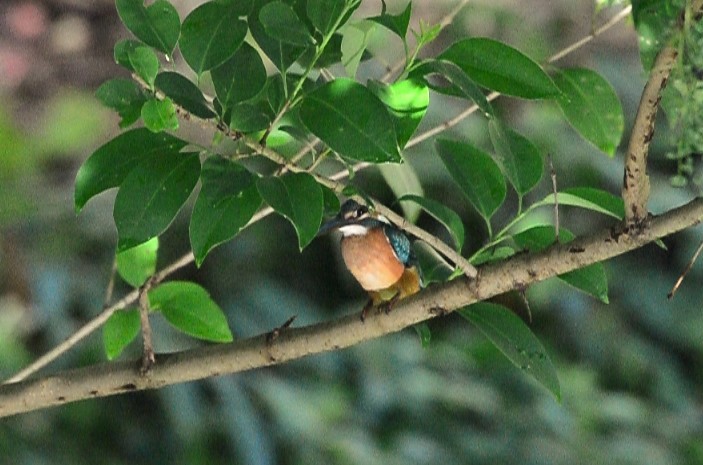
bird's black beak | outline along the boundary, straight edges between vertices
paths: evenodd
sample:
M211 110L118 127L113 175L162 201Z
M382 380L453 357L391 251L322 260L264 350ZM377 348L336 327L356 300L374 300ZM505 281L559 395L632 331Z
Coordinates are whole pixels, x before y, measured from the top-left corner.
M344 225L348 222L339 216L337 216L325 222L321 226L317 234L317 236L323 235L335 230Z

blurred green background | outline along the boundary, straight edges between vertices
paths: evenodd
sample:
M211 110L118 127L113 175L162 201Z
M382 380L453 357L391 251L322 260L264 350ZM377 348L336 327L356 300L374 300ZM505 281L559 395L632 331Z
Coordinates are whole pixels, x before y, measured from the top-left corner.
M507 361L485 338L455 314L431 320L432 342L425 349L412 329L343 351L311 357L285 365L147 392L73 404L0 420L0 462L18 464L130 463L367 464L444 463L564 464L591 463L703 464L703 314L700 310L700 266L695 267L672 302L665 297L702 238L695 228L665 240L668 251L652 246L608 262L610 305L605 305L554 280L528 288L533 328L555 362L562 386L562 404ZM129 34L119 23L112 1L12 0L0 4L0 375L3 380L60 342L101 311L117 238L111 216L114 192L97 197L77 217L73 211L73 180L79 164L96 148L118 132L117 117L101 107L92 94L106 78L126 75L112 61L112 45ZM212 253L199 271L191 266L175 276L202 283L226 312L236 338L267 332L295 314L299 326L360 310L366 297L342 267L334 238L319 239L300 254L291 225L271 216ZM470 1L427 53L438 51L462 36L488 36L504 40L541 62L612 16L621 6L594 15L591 1L517 1ZM566 125L554 103L500 100L496 107L514 126L552 156L561 187L592 185L619 194L622 177L622 151L612 160L584 142ZM622 101L629 130L644 81L632 22L625 21L557 64L595 68L611 82ZM460 212L467 228L466 254L478 248L486 236L482 221L471 212L434 157L431 143L424 143L405 154L419 174L426 193ZM652 191L651 210L659 213L696 195L692 190L671 188L668 180L677 167L663 155L672 142L661 117L651 153ZM43 372L105 361L101 337L97 332ZM182 214L161 240L160 266L188 251L187 214ZM173 332L159 317L153 317L156 351L180 350L198 343ZM609 224L602 217L563 209L561 223L580 235ZM454 1L415 1L413 21L436 22L455 5ZM458 100L434 100L420 132L460 112ZM392 205L393 197L375 170L358 175L356 183ZM488 143L485 122L474 116L449 132L470 136L479 145ZM392 62L402 46L379 33L370 49ZM201 1L177 0L181 18ZM441 236L441 229L424 215L418 223ZM552 189L546 176L534 198L540 198ZM505 206L495 219L503 223L514 210ZM368 16L381 8L368 0L362 6ZM361 72L378 77L379 69L365 64ZM399 11L403 2L389 2L390 11ZM138 357L136 343L125 356ZM516 312L527 315L517 298ZM117 297L128 290L118 283Z

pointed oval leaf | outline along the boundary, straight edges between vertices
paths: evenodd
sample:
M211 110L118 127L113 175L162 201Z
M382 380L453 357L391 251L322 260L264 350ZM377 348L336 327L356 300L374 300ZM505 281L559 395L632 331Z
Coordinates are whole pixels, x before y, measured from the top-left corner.
M494 111L487 98L479 86L465 73L463 69L450 61L429 59L424 61L411 72L411 76L422 76L424 77L435 74L439 75L449 82L449 86L432 85L431 88L436 91L443 94L456 96L473 101L486 116L494 116Z
M374 80L368 83L370 89L388 108L393 119L399 147L404 147L419 125L426 112L429 105L429 89L423 82L417 79L407 79L388 85Z
M131 343L138 335L141 327L138 309L132 308L115 312L106 322L103 328L103 343L108 360L112 360L116 358L121 354L125 347Z
M168 55L172 52L178 40L180 31L180 19L175 7L165 0L157 0L149 6L145 8L143 0L116 0L116 6L118 14L125 25L135 36L148 45L157 49Z
M187 334L200 339L215 342L231 342L233 337L225 315L221 309L211 298L205 289L193 282L173 281L162 284L148 292L151 308L162 313L168 322L181 331Z
M378 169L386 182L393 192L399 201L403 196L410 195L422 196L424 193L419 179L412 165L406 163L401 164L386 164L378 165ZM415 223L420 213L420 207L412 203L400 203L405 217L410 223Z
M254 8L248 17L248 23L250 31L256 42L268 57L281 72L286 71L305 51L307 47L290 44L270 37L259 18L261 10L264 6L264 1L260 1L256 3Z
M231 128L244 133L248 133L260 131L267 129L274 117L268 104L264 101L256 101L254 102L245 102L237 104L230 108L229 116Z
M290 173L279 177L266 177L258 180L257 187L262 198L277 212L289 220L295 228L299 239L299 246L301 250L309 244L315 237L321 225L324 208L323 194L319 185L311 175L304 173Z
M307 28L298 16L293 8L281 1L274 1L263 6L259 13L259 19L267 35L272 38L278 41L294 45L305 46L312 44L313 40Z
M116 63L125 68L131 71L134 71L129 59L129 54L138 47L143 46L141 42L134 40L128 39L124 39L115 43L114 52L114 59Z
M453 44L437 58L455 63L474 81L487 88L509 95L529 99L538 99L555 97L559 94L559 90L551 79L537 63L519 51L505 44L491 39L475 37L462 40Z
M571 206L590 210L619 219L624 218L624 205L621 198L602 190L593 188L573 188L557 193L557 198L559 205ZM532 206L536 207L554 204L554 194L550 194Z
M184 58L190 67L199 75L223 63L233 55L243 42L248 29L246 22L238 18L243 12L234 3L212 2L206 2L195 9L184 19L179 46Z
M504 260L516 254L516 250L512 247L508 246L498 246L496 247L492 247L481 252L471 257L470 262L473 266L478 266L485 263L489 263Z
M219 100L225 107L229 108L236 104L255 97L264 87L267 80L266 69L258 52L251 46L245 42L239 48L230 58L221 65L212 70L211 74L216 93Z
M119 125L122 128L128 127L140 118L142 105L148 100L140 87L133 80L116 78L107 81L100 86L96 92L96 96L104 105L117 111L121 118Z
M342 156L356 160L377 163L401 161L392 119L383 103L367 88L352 80L344 78L327 83L306 96L300 106L300 118L307 128Z
M77 174L75 184L75 208L78 213L92 197L108 189L119 186L125 178L141 161L158 153L177 154L188 142L166 133L153 133L145 128L138 128L123 133L116 137L99 148L84 162Z
M177 130L179 126L179 122L173 102L167 97L162 100L154 98L150 99L142 106L141 115L146 127L153 132L160 132L168 129L173 130Z
M491 118L489 122L489 134L494 147L499 157L499 161L504 173L520 197L524 196L536 186L541 179L543 171L543 158L539 149L528 139L513 130L503 127L501 122L495 118Z
M143 285L156 271L157 254L159 245L158 236L140 245L116 254L116 259L117 271L122 278L133 287L137 288Z
M460 315L464 317L479 329L513 364L531 376L539 383L552 393L557 400L561 399L560 385L556 371L550 358L542 344L523 321L507 308L501 305L485 302L481 302L459 310Z
M204 162L201 173L201 189L194 205L189 228L191 245L195 257L196 265L200 266L209 252L216 246L234 237L248 222L261 205L261 199L256 187L256 177L238 164L218 156L212 156Z
M565 116L573 128L585 139L610 156L614 156L623 134L624 126L624 117L621 104L612 86L595 71L579 68L561 70L552 77L562 93L557 97L557 102Z
M128 52L128 57L131 67L146 83L151 88L153 88L155 78L158 72L160 64L159 63L158 58L151 48L143 46L138 46Z
M498 166L489 155L468 143L439 138L436 143L436 148L440 157L454 180L480 214L488 221L505 199L506 193L505 180Z
M206 119L214 118L215 114L208 106L203 94L197 86L186 77L176 72L163 72L158 74L155 80L155 86L159 89L174 102L195 116Z
M140 244L162 233L170 224L189 196L196 184L200 174L200 161L197 153L172 154L157 154L143 161L124 179L115 200L113 215L118 233L118 250L122 251Z
M454 242L457 251L461 251L464 241L464 227L459 215L449 208L437 201L423 197L414 195L404 195L397 200L402 201L411 201L416 203L429 214L445 226L449 232Z

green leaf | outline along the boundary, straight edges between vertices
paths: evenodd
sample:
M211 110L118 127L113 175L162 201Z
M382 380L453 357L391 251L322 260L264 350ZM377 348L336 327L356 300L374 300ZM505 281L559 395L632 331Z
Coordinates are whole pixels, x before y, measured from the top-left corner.
M159 89L174 102L195 116L206 119L214 118L215 114L208 106L203 94L197 86L186 77L176 72L163 72L158 74L155 80L155 86Z
M427 323L424 322L419 324L413 325L413 327L418 335L420 339L422 347L425 348L429 347L431 340L431 331Z
M560 386L556 371L548 354L537 338L523 321L507 308L497 304L481 302L459 310L460 315L464 317L479 329L513 364L531 376L552 393L559 402L561 398Z
M474 81L487 88L495 90L504 94L529 99L551 98L559 95L559 90L551 79L538 64L519 51L503 43L491 39L475 37L462 40L453 44L437 58L455 63Z
M264 101L258 101L253 103L245 102L234 105L230 110L230 126L231 128L244 133L248 133L260 131L267 129L274 117L271 113L270 107Z
M133 52L137 48L144 45L140 42L135 40L127 39L123 39L115 44L114 51L114 58L116 63L125 68L131 71L134 71L129 58L129 54Z
M202 264L207 254L216 246L231 239L243 229L262 203L255 184L256 177L239 165L233 162L217 156L211 156L203 164L200 178L202 187L193 208L190 224L190 240L197 267Z
M607 154L613 157L622 137L624 126L624 116L620 102L614 90L608 82L595 71L580 68L563 70L552 76L561 93L556 100L568 121L585 139Z
M257 51L247 43L243 43L235 53L225 62L211 71L212 79L219 101L227 108L254 97L264 88L267 80L266 70L262 60Z
M387 164L377 165L382 176L397 198L410 194L414 194L418 196L425 195L418 177L413 167L407 163L401 164ZM415 223L420 213L420 209L417 205L405 203L401 205L405 218L411 223Z
M247 33L248 27L245 21L238 19L243 13L241 8L237 7L236 3L206 2L195 9L184 19L179 45L184 58L190 67L199 75L223 63L231 57L242 44Z
M470 263L475 266L478 266L485 263L489 263L504 260L514 255L516 251L514 248L507 246L497 246L484 250L470 258Z
M685 0L632 0L632 14L638 35L641 61L645 70L650 70L658 53L666 44L671 36L686 4Z
M117 111L122 119L119 124L120 128L124 128L129 126L138 120L141 114L142 105L147 101L146 97L140 87L132 80L118 78L109 80L101 85L96 92L96 96L104 105Z
M108 189L121 185L126 176L143 160L147 159L157 154L170 154L175 156L182 148L186 146L187 142L166 133L153 133L145 128L139 128L122 133L96 150L82 165L77 174L75 184L75 204L76 212L79 212L92 197Z
M315 237L321 225L324 207L323 193L319 185L312 176L306 173L291 173L278 177L266 177L258 180L257 187L262 198L277 212L289 220L295 228L298 236L300 250L306 247Z
M461 251L464 242L465 232L463 224L459 215L452 210L441 203L427 198L415 195L405 195L397 199L402 202L407 201L411 201L416 203L429 214L445 226L449 232L454 242L456 251Z
M394 124L383 103L369 90L353 80L342 78L328 83L315 90L304 98L300 108L300 118L307 128L342 156L356 160L377 163L401 161L394 128Z
M346 11L346 2L338 0L307 0L307 15L313 25L323 36L333 31L335 25L340 18Z
M459 97L473 101L479 108L485 116L494 116L494 111L483 92L475 82L465 73L463 69L450 61L429 59L424 61L411 72L411 76L429 76L435 74L442 76L451 85L447 86L431 85L432 89L440 93Z
M128 56L131 67L146 83L151 88L153 88L155 78L158 72L160 64L156 55L151 48L144 46L139 46L130 51Z
M600 189L584 187L585 188L573 188L557 193L557 199L560 206L563 205L576 207L590 210L619 219L624 218L624 205L621 198ZM550 194L542 200L532 206L536 207L554 204L554 194Z
M155 98L150 99L142 106L141 115L146 127L153 132L160 132L168 129L173 130L178 130L179 123L175 108L172 101L167 97L161 101Z
M320 185L323 195L324 209L323 216L334 216L339 212L340 208L340 202L336 194L329 188L325 186Z
M127 175L116 196L113 214L118 233L118 250L123 251L147 241L160 234L167 228L190 195L198 180L200 173L200 161L197 153L174 154L170 153L160 153L146 159Z
M148 7L144 7L143 0L116 0L116 6L118 14L125 25L135 36L148 45L157 49L168 55L172 52L178 40L180 31L180 19L175 8L167 0L157 0Z
M368 20L379 24L389 29L405 41L405 39L411 15L412 6L412 2L409 2L403 11L397 15L392 15L385 12L385 1L382 6L384 11L380 16L370 17Z
M489 122L489 134L498 157L498 161L504 173L521 198L538 184L542 176L543 170L543 158L539 149L528 139L516 132L508 128L504 128L499 120L492 117Z
M366 21L353 23L344 29L340 50L342 54L342 63L348 76L354 78L356 74L359 65L370 40L375 27L374 23Z
M436 143L436 150L453 179L458 185L478 212L486 219L487 224L490 228L490 218L504 201L506 194L505 180L498 166L488 154L467 143L445 139L439 139Z
M605 303L608 303L608 292L607 277L603 263L596 263L558 276L558 278L569 284L577 289L595 297ZM555 243L554 227L550 225L539 225L526 230L514 235L513 239L519 247L535 252L540 251ZM565 229L560 229L559 234L561 243L566 243L570 242L574 239L574 235L569 231Z
M368 83L369 88L388 108L394 123L398 144L402 149L409 140L419 125L426 112L429 105L429 89L423 82L417 79L407 79L388 85L374 80Z
M306 26L300 19L294 10L288 5L280 1L274 1L263 6L259 14L259 19L265 30L268 36L278 41L294 45L305 46L312 44L313 40Z
M139 311L133 308L118 311L111 315L103 327L103 342L108 360L112 360L116 358L121 354L125 347L131 343L138 335L141 327Z
M256 42L268 57L281 72L285 72L305 51L305 47L290 44L270 37L259 19L259 15L262 8L270 1L266 0L257 2L254 8L248 17L248 22L250 31Z
M174 281L162 284L148 292L151 308L162 313L168 322L181 331L199 339L215 342L231 342L233 338L225 315L218 305L212 300L206 290L193 282Z
M158 236L140 245L116 254L116 259L117 271L122 278L133 287L137 288L143 285L156 271L157 253L159 245Z

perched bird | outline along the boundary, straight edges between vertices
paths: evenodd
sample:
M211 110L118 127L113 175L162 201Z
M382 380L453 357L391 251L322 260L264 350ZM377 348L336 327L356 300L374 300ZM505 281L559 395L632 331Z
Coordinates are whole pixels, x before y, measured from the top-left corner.
M367 207L351 199L343 204L338 215L322 225L319 235L338 229L343 235L341 242L341 251L346 266L359 283L370 294L370 300L362 313L362 320L372 306L384 306L387 312L397 300L418 292L422 287L422 281L416 259L412 251L409 239L402 231L393 225L384 216L372 214Z

